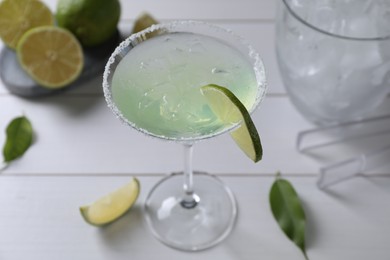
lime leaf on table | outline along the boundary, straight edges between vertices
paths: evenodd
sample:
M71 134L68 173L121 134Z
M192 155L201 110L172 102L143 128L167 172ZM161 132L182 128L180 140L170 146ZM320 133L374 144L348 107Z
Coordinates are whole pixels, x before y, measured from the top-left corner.
M25 116L21 116L14 119L10 122L6 129L6 142L3 149L4 162L8 163L22 156L28 149L31 146L33 137L33 131L32 126L29 120Z
M116 32L121 12L121 8L119 0L59 0L57 3L56 14L56 18L59 26L70 30L80 41L83 46L90 47L99 45L110 39Z
M132 33L136 33L141 31L155 24L158 24L158 21L148 13L142 13L136 20L133 27Z
M208 103L212 110L222 122L229 124L241 122L241 125L236 129L230 133L232 137L237 144L246 155L255 162L262 160L263 151L259 135L248 111L238 98L228 89L224 87L212 84L201 87L202 93L208 101Z
M140 184L137 178L133 178L131 182L116 190L111 193L104 196L88 206L84 206L80 207L80 212L86 222L92 225L97 226L102 226L110 223L114 221L124 214L130 209L137 199L140 191Z
M54 18L49 8L45 4L38 0L4 0L0 2L0 37L8 47L15 49L22 35L30 29L40 26L54 25Z
M280 227L289 239L295 243L301 250L305 257L305 259L308 259L306 252L305 243L305 232L306 222L305 213L298 196L295 190L289 181L284 179L280 178L278 174L271 188L269 196L270 205L273 215L275 219L278 223Z
M30 30L22 36L17 46L17 57L23 69L38 83L44 87L52 89L57 89L68 85L78 78L83 68L84 58L80 44L74 36L68 31L64 29L52 26L42 26Z

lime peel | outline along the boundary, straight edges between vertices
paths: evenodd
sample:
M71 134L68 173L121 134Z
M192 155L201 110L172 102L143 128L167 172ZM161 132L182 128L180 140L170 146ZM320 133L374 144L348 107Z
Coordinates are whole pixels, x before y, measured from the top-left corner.
M205 86L201 87L201 91L208 101L212 110L221 121L226 124L240 123L239 127L230 132L230 135L243 152L256 163L262 159L263 151L260 138L257 130L253 122L249 113L246 108L238 98L227 88L214 84L210 84Z
M79 208L81 214L85 221L90 224L96 226L103 226L113 222L122 216L133 206L137 199L140 191L140 184L138 179L134 177L131 182L108 194L102 197L90 205L86 206L83 206Z

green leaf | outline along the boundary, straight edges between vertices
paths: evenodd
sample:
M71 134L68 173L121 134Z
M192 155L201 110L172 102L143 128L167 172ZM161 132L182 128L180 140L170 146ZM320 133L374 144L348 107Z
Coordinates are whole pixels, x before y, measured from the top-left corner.
M6 129L6 142L3 149L4 162L8 163L20 157L25 153L32 143L33 136L33 132L31 123L25 116L21 116L14 119L10 122Z
M280 227L290 240L291 240L300 248L304 255L306 260L308 258L305 249L305 228L306 224L305 213L298 196L295 190L291 184L287 180L279 178L279 173L276 179L271 188L269 196L270 204L273 215L275 219L278 223Z

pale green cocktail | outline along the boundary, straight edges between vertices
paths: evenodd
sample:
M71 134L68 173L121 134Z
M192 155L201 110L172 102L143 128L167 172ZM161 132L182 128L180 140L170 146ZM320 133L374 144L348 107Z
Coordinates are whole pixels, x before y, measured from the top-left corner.
M258 93L258 84L252 65L244 55L234 48L219 40L211 37L198 34L182 32L154 37L136 46L121 60L114 73L112 83L112 94L114 102L122 114L129 122L151 134L171 139L189 139L211 135L224 130L227 126L221 123L211 110L201 92L200 87L211 83L227 87L238 97L249 111L255 103Z

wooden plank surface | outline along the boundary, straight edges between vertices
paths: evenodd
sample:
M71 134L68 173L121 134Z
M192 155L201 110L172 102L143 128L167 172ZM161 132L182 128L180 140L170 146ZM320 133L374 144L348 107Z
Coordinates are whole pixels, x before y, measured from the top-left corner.
M116 222L105 228L96 228L84 223L78 211L78 206L90 203L102 195L126 183L131 176L117 177L30 177L0 176L0 231L0 257L7 260L34 259L139 259L219 259L230 260L279 259L301 260L303 257L300 252L282 233L273 218L268 205L268 192L274 177L223 177L222 179L235 193L239 207L239 217L235 229L225 242L212 249L192 254L171 249L157 242L150 234L143 219L142 204L147 193L155 182L162 177L141 177L142 192L135 208ZM373 259L378 260L387 260L390 255L388 243L390 239L390 226L387 222L390 218L389 193L390 178L374 178L368 179L358 178L336 187L327 193L318 190L314 185L315 177L287 177L294 185L304 204L308 220L307 243L309 258L316 260L344 260L348 259L361 260Z
M125 0L121 0L122 11L121 18L124 19L134 19L141 13L145 11L152 13L155 16L160 19L211 19L215 20L222 19L273 19L274 15L275 3L277 1L271 0L243 0L239 1L231 0L215 0L211 1L203 0L194 1L190 0L165 0L161 1L151 0L145 0L137 2ZM56 7L56 0L45 0L49 7L54 11Z
M340 184L325 192L318 189L316 183L319 168L328 163L347 158L381 145L390 138L388 134L333 146L304 155L295 150L297 132L313 127L292 106L284 89L277 66L274 50L274 17L277 1L269 0L197 0L147 0L135 2L122 0L122 17L120 28L125 35L130 33L134 19L143 11L147 11L163 22L175 19L191 19L208 21L230 29L245 38L260 52L267 69L269 88L268 95L253 117L261 136L265 152L263 161L254 165L238 149L227 134L195 145L194 169L218 174L235 193L239 206L239 220L231 236L223 243L212 249L196 253L187 253L174 250L162 245L152 237L143 220L142 203L148 191L164 174L182 170L182 149L180 145L147 137L120 124L108 109L102 96L101 81L98 77L81 87L58 96L32 100L19 98L9 94L0 81L0 129L4 129L12 118L24 113L31 119L35 130L35 142L27 154L0 173L0 260L83 259L211 259L216 260L303 259L302 254L282 233L272 217L268 203L268 193L276 171L282 171L294 185L304 204L308 220L307 244L309 259L314 260L364 260L368 259L389 260L390 220L390 164L371 170L375 177L355 178ZM84 223L78 211L79 206L93 201L102 195L126 183L135 173L139 176L142 186L141 196L134 209L119 220L106 228L98 229ZM375 113L387 115L390 111L390 98ZM45 0L54 11L57 0ZM5 133L0 130L0 143L4 143Z

